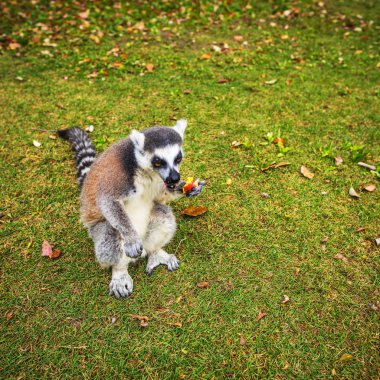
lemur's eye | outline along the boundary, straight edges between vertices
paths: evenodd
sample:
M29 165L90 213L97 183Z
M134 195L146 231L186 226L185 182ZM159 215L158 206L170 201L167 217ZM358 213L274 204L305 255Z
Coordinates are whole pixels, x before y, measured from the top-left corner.
M152 165L156 168L159 168L166 165L166 162L163 160L157 157L154 157L152 161Z
M182 161L182 156L180 153L175 160L175 163L178 164Z

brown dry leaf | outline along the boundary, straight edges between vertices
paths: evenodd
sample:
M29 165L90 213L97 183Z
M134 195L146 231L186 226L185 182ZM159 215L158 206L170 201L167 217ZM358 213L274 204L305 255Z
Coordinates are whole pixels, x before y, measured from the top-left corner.
M87 75L87 78L96 78L99 74L99 73L95 71Z
M42 249L42 254L40 255L50 257L52 253L52 247L48 241L46 240L44 240L42 244L41 251Z
M19 43L15 42L11 42L8 46L10 50L15 50L21 48L21 45Z
M238 141L234 141L231 143L231 147L234 148L238 147L238 146L242 145L242 143Z
M204 53L200 58L203 60L208 60L212 58L212 54L210 53Z
M309 171L309 170L306 166L302 165L300 169L301 174L305 177L309 179L312 179L313 178L315 174Z
M351 361L353 358L354 357L350 354L343 354L339 360L340 362L345 363Z
M361 196L357 193L353 187L352 186L349 190L349 194L351 197L360 198Z
M6 321L9 322L14 316L13 311L9 311L6 315Z
M225 78L222 78L218 80L218 83L221 84L228 83L229 81L229 80Z
M145 69L146 68L148 72L153 72L154 68L154 65L150 63L149 63L145 65Z
M182 323L181 321L177 321L179 322L169 323L169 326L175 327L182 328Z
M266 171L273 168L275 169L286 166L291 165L291 163L286 161L284 161L277 164L274 162L268 165L268 166L261 169L262 172Z
M133 319L135 319L141 321L149 321L150 319L149 317L145 316L138 315L132 314L127 314Z
M53 251L49 256L50 259L54 259L59 257L61 253L61 250L57 249Z
M202 206L192 206L190 207L185 209L181 211L182 214L193 217L199 216L207 212L208 211L206 207Z
M363 231L369 228L368 226L361 226L363 227L360 227L354 231L357 232L355 233Z
M274 168L276 169L281 167L285 167L286 166L291 165L291 163L286 161L282 161L284 162L281 162L275 165Z
M197 286L199 288L207 288L209 286L209 282L205 281L202 281L198 283Z
M242 334L238 334L239 336L239 344L241 345L245 345L246 341Z
M367 192L371 192L375 191L376 187L376 185L374 184L370 184L366 186L363 189L367 191Z
M277 164L274 162L272 163L267 166L263 168L261 168L262 173L263 172L272 168L275 168L273 167Z
M345 262L348 262L349 260L349 259L340 253L339 253L335 255L334 258L339 259Z
M83 19L87 19L89 15L90 11L88 10L84 10L86 11L83 11L79 13L79 17Z
M244 37L240 35L234 35L233 38L235 41L239 42L243 41Z
M290 86L292 84L292 80L286 80L285 82L287 86Z
M283 147L285 146L285 139L280 137L276 137L273 141L273 144L277 145L277 144Z
M267 315L265 312L259 311L258 316L257 314L256 320L259 321Z
M189 89L185 89L184 91L183 89L183 94L190 94L193 92Z
M335 162L335 165L338 166L342 164L343 162L343 161L342 157L338 156L334 158Z
M283 304L287 304L289 302L290 298L286 295L284 295L283 298L283 300L279 303Z
M140 323L140 327L145 328L148 326L148 322L145 320L141 320Z

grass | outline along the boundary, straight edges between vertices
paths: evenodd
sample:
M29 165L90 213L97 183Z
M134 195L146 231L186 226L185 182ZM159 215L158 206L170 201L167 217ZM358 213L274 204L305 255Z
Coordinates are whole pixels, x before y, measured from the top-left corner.
M124 3L113 7L104 2L93 3L86 17L84 5L59 2L5 2L0 60L1 144L1 292L1 378L176 379L264 379L373 379L379 376L379 248L374 241L380 235L379 187L372 193L360 191L365 184L380 184L375 174L356 165L355 159L366 152L365 162L380 165L379 63L379 5L374 1L336 1L327 3L278 1L247 6L239 2L193 2L182 0L176 4L140 1L137 6ZM154 124L173 125L175 119L186 117L189 123L185 144L186 157L181 173L203 177L210 183L200 198L173 203L179 230L167 249L181 259L181 268L172 274L160 267L151 278L145 275L143 262L130 270L136 287L129 300L116 300L107 295L110 274L94 263L92 242L79 222L79 201L71 152L63 142L50 138L56 129L75 125L96 127L91 135L100 152L135 128L145 128ZM181 209L193 204L204 204L209 210L205 216L191 220L180 215ZM63 251L61 257L51 261L39 255L44 238ZM264 145L268 131L285 138L285 152L272 143ZM291 165L263 172L259 169L277 161L289 161ZM309 181L299 173L302 164L316 175ZM131 315L150 317L145 329ZM362 195L358 200L347 195L351 185ZM335 156L343 157L343 165L334 166ZM199 281L210 282L206 289L197 288ZM232 150L231 141L246 142ZM42 143L40 148L33 146L33 139ZM354 232L361 226L369 227L361 232ZM333 257L341 253L347 261ZM260 311L267 315L258 321ZM285 294L290 300L282 305Z

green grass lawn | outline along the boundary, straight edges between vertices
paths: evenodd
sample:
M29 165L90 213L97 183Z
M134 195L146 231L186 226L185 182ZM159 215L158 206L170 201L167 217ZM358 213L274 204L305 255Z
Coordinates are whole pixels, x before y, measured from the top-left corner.
M374 241L380 237L380 44L379 1L296 1L248 2L200 1L107 3L99 0L90 4L37 1L31 2L5 1L0 24L0 99L1 105L0 134L1 309L0 378L7 379L374 379L379 378L380 247ZM110 273L99 268L94 259L92 242L79 221L79 198L72 156L67 144L54 138L56 129L72 126L95 126L91 136L100 152L132 131L157 124L173 126L179 117L189 120L184 145L186 156L181 169L184 177L195 175L209 182L199 198L180 200L173 204L179 231L167 249L181 260L180 270L169 274L162 266L150 277L145 275L145 262L131 268L135 291L129 299L119 300L107 296ZM40 257L44 238L63 252L57 260ZM182 215L180 211L190 205L205 205L209 211L195 220ZM378 167L377 174L357 165L358 160ZM316 176L307 180L299 171L303 164ZM286 161L291 165L262 171L267 165ZM348 195L351 186L362 196L358 200ZM149 317L145 329L134 315ZM275 137L285 138L285 148L273 143ZM369 183L378 186L374 192L363 191ZM336 167L334 157L342 157L343 163ZM203 289L196 285L203 280L210 284ZM243 143L232 149L233 141Z

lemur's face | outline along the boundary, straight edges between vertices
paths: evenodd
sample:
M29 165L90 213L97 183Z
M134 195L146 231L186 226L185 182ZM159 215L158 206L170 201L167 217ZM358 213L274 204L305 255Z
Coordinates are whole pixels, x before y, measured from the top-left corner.
M182 160L183 155L181 145L176 144L165 147L156 149L154 150L151 160L152 169L159 174L162 179L166 185L167 189L171 191L175 190L175 186L180 180L179 166Z

